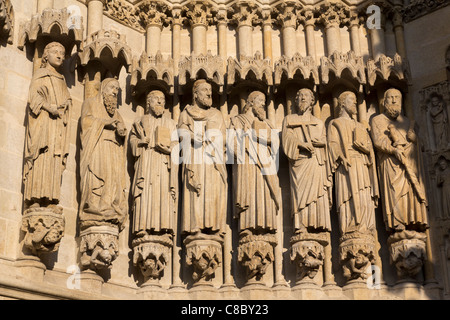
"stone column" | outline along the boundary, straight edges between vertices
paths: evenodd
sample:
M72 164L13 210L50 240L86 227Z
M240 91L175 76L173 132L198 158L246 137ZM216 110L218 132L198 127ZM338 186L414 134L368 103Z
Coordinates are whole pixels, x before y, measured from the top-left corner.
M357 12L352 11L350 14L350 16L348 20L349 25L348 28L350 34L351 48L355 53L357 57L361 55L360 34L360 21Z
M54 0L38 0L37 7L37 13L41 13L46 9L53 9L54 4Z
M283 56L291 57L297 52L296 41L297 15L296 10L297 10L297 6L295 2L290 2L288 3L284 3L278 7L277 21L281 26L282 36Z
M253 56L253 39L252 41L253 33L253 24L260 22L259 18L260 14L257 9L256 5L250 2L243 2L245 3L240 3L233 6L234 13L231 20L233 23L237 24L238 40L238 48L239 56Z
M376 28L370 29L369 28L369 33L371 42L372 56L375 61L378 61L381 54L385 54L386 50L385 35L385 17L383 13L381 13L381 28L377 29Z
M263 18L262 22L263 30L263 54L265 59L269 58L271 61L271 65L273 65L273 58L272 37L272 21L271 17L270 10L267 10L263 11Z
M301 21L304 25L305 34L306 42L307 55L312 57L316 60L316 53L315 36L314 31L316 19L314 17L314 13L311 9L307 9L302 11L300 17Z
M87 36L88 38L91 34L100 30L103 28L103 8L105 1L106 0L87 0L88 13L87 14Z
M151 56L155 56L160 49L161 43L161 32L163 27L166 22L167 16L165 13L167 9L167 6L161 2L155 1L157 2L145 2L139 6L141 20L146 29L146 49L147 55Z
M226 9L220 9L216 16L217 27L218 31L218 54L225 62L227 59L227 28L228 22ZM220 109L226 122L228 126L228 114L227 95L223 93L220 97ZM229 244L226 237L224 245L224 252L228 252L225 247ZM226 257L224 257L225 261L224 262L224 267L227 267L227 262ZM225 63L223 72L225 73ZM225 285L228 282L224 281Z
M178 76L178 66L180 59L181 53L180 48L181 28L182 24L181 13L181 9L175 6L172 10L173 18L171 19L172 27L172 56L174 63L174 74ZM180 112L180 107L178 87L178 77L175 77L174 89L173 104L173 108L172 117L177 123L179 118ZM177 244L175 240L174 245L174 251L176 247L177 249Z
M393 24L393 28L395 36L396 45L397 49L397 53L404 59L406 59L407 55L405 43L404 30L403 19L402 15L397 8L394 12L393 18L392 20Z
M210 22L212 18L211 11L211 5L201 1L197 1L189 3L184 9L191 27L192 37L192 51L196 56L201 54L206 55L207 53L207 29Z
M327 16L324 20L325 28L325 35L326 39L327 51L328 57L336 51L341 52L340 30L339 25L339 21Z

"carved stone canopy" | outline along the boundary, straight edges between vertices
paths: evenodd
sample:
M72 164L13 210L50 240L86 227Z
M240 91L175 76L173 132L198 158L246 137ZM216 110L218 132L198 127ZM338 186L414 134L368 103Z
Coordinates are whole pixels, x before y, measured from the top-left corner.
M82 50L83 42L83 31L84 33L82 17L76 17L65 8L60 10L54 9L46 9L40 14L34 15L31 20L21 25L19 33L20 36L18 46L22 51L28 41L30 43L35 43L39 38L47 36L51 37L52 41L57 41L64 45L66 49L66 55L70 55L72 51L73 46L77 45L78 51Z
M266 93L270 85L273 85L273 72L270 59L263 59L261 53L257 52L253 57L241 56L239 60L231 58L228 59L227 70L227 78L228 92L231 92L235 88L245 86L250 86L259 89Z
M288 57L284 56L274 63L274 83L277 91L288 83L292 82L303 81L309 82L312 86L320 84L319 70L314 58L310 56L303 57L300 53L296 53L293 57Z
M101 30L90 35L90 36L87 40L83 50L79 55L81 66L85 67L92 61L99 61L104 69L109 72L113 76L118 76L123 65L128 70L132 63L132 53L131 49L126 42L126 36L118 33L115 31Z
M213 56L210 51L205 55L201 54L197 55L193 53L189 56L182 58L179 64L179 88L181 94L185 94L196 80L201 79L206 79L213 85L213 89L217 89L221 93L223 92L224 82L224 64L223 59L219 56Z
M370 59L368 60L367 64L368 84L372 87L374 87L380 82L384 83L388 82L394 85L404 84L403 86L409 85L410 83L409 64L407 60L403 58L397 53L393 58L385 55L381 55L377 61Z
M135 59L131 69L131 84L132 94L138 97L141 93L146 92L153 87L161 89L168 94L174 94L174 66L173 59L169 58L165 60L159 50L155 56L148 56L144 51L139 60Z

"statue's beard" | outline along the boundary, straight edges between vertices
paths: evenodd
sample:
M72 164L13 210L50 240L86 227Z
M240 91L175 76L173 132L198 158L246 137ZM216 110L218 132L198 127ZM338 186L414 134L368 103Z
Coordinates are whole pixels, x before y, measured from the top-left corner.
M199 106L206 109L206 108L210 108L212 105L212 99L207 97L197 97L197 102Z
M264 121L265 119L265 113L264 109L260 108L258 109L254 109L254 114L260 121Z
M109 115L112 116L114 115L117 109L118 104L117 97L113 95L103 95L103 99L105 107Z
M397 104L386 104L385 106L385 110L387 114L390 118L395 119L401 114L401 105Z
M152 112L154 116L159 117L163 115L164 111L164 107L163 107L159 105L154 105L156 106L151 106L150 109Z
M311 107L310 103L301 102L299 105L299 111L302 115L303 114L311 108Z
M350 105L352 106L345 106L344 108L351 118L352 117L357 113L357 111L356 106L354 105Z

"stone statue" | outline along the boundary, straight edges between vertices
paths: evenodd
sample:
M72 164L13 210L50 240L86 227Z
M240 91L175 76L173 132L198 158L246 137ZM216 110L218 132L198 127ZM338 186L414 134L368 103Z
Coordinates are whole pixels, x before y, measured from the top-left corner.
M383 203L384 220L387 230L391 233L389 241L391 253L391 261L396 265L399 277L410 277L419 270L426 256L425 249L425 232L428 227L427 204L423 178L424 170L422 164L418 139L414 129L414 122L402 115L402 93L396 89L388 89L384 96L384 113L376 116L372 119L371 126L372 139L377 152L380 186ZM409 261L406 265L410 270L405 271L405 261Z
M422 175L423 171L421 163L417 137L413 128L414 123L401 114L402 102L402 95L400 91L395 89L390 89L385 92L384 103L385 109L384 113L374 117L371 124L373 143L377 151L378 159L380 183L386 225L389 230L403 230L407 227L421 231L425 230L428 224L426 200Z
M234 134L236 139L231 144L228 140L228 146L233 146L233 153L235 157L233 164L234 217L239 219L240 241L239 256L243 259L242 263L247 267L249 274L259 279L264 275L266 269L273 260L273 249L271 243L276 243L273 233L277 227L276 221L281 205L281 193L276 168L271 167L271 135L273 127L266 118L264 109L266 100L265 95L259 91L255 91L249 94L243 113L231 119L230 131Z
M221 242L225 229L227 206L227 174L224 157L225 153L225 142L226 126L221 112L212 107L212 86L205 80L197 80L193 86L193 104L187 106L180 115L178 129L181 141L182 175L182 187L183 193L181 211L181 232L192 237L185 238L185 245L192 250L187 251L187 260L189 264L197 265L195 261L205 256L213 257L212 253L206 253L202 251L215 250ZM201 271L196 268L196 280L204 279ZM208 268L207 276L209 281L213 272ZM206 243L211 243L211 239L217 243L211 246ZM191 241L195 241L196 245L192 245ZM204 263L204 267L211 263ZM195 255L194 259L190 258Z
M178 164L171 161L172 148L178 143L177 125L165 111L165 97L163 92L156 90L149 93L147 97L145 115L139 118L133 125L130 135L130 145L135 161L135 172L132 187L133 201L133 232L136 238L133 243L140 246L159 247L160 242L149 241L158 236L150 237L148 235L165 235L170 238L174 231L174 219L176 219L178 201ZM151 254L156 255L152 250L133 247L136 254L149 253L146 257L139 258L146 270L153 265L158 267L158 272L149 272L155 280L161 273L164 262L158 261L152 264L145 262ZM162 247L159 251L164 251Z
M119 84L117 80L109 78L102 82L98 95L85 101L82 108L81 121L81 157L80 164L81 198L79 214L80 226L82 237L95 239L95 241L87 241L86 252L82 252L90 256L90 251L101 252L110 248L118 248L117 244L106 243L117 240L119 231L123 230L123 225L127 217L127 206L125 172L126 168L125 159L125 138L127 131L121 116L117 111L118 103ZM96 239L99 234L104 234L109 241L103 242ZM104 262L108 266L115 259L116 255ZM98 250L95 246L103 245L103 251Z
M25 238L25 246L35 254L42 252L56 251L64 231L64 219L62 215L62 208L58 206L60 200L62 175L65 168L69 152L70 128L70 114L72 102L66 83L65 78L59 71L65 59L65 47L57 42L51 42L44 49L41 68L34 73L29 92L25 143L23 176L24 190L24 200L26 209L24 213L22 228L27 234ZM49 234L57 235L49 238Z
M327 135L330 161L332 170L335 174L335 189L336 205L338 213L341 239L340 243L341 259L344 266L344 274L348 279L367 278L367 267L374 261L375 245L375 209L378 203L378 181L376 169L376 160L370 136L365 126L356 120L357 112L357 98L353 92L347 91L339 95L339 117L330 122Z
M444 157L440 157L438 161L437 180L437 186L441 189L442 203L442 207L443 211L442 214L442 218L446 219L450 219L450 170L448 160Z
M297 262L301 281L305 275L312 279L323 262L325 255L323 248L329 244L329 234L331 230L330 215L330 209L332 201L331 192L332 183L327 154L326 130L324 122L312 115L312 108L315 103L314 93L310 89L305 88L298 91L295 101L298 113L289 115L284 119L282 129L282 147L289 161L291 200L291 207L295 235L291 239L291 259ZM329 281L331 272L329 263L324 269L325 282ZM312 262L310 257L314 257L318 261Z
M27 120L24 175L24 200L27 207L52 206L59 204L62 173L65 168L68 155L70 132L70 112L72 101L66 83L65 78L59 71L65 59L65 48L59 42L52 42L45 47L43 55L41 68L36 71L31 82L29 93L29 107L27 111Z
M433 126L435 141L437 150L443 150L448 148L449 140L449 120L445 104L441 96L437 94L431 94L431 102L430 115Z
M312 107L315 102L314 93L308 89L302 89L297 92L296 103L298 114L287 115L283 122L282 137L282 147L289 160L291 189L291 208L294 220L295 233L304 232L308 229L330 231L331 227L329 214L331 199L331 182L329 178L329 166L326 153L326 130L324 122L312 115Z

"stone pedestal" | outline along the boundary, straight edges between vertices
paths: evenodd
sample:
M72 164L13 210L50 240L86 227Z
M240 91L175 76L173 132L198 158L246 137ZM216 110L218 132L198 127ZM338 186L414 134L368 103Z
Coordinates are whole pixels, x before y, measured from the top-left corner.
M81 263L83 269L90 269L94 271L98 271L111 268L112 263L117 257L119 252L118 250L119 246L118 242L119 230L117 226L110 225L106 226L93 226L81 231L80 235L81 239L80 245Z
M274 235L270 234L260 235L246 234L240 237L238 252L238 261L245 267L247 275L247 281L246 286L251 285L266 285L261 281L267 270L274 260L274 253L273 248L276 244L276 239Z
M144 277L144 282L141 287L161 287L159 281L163 273L166 266L169 262L171 258L170 254L173 243L172 236L168 234L164 235L147 235L134 239L132 243L133 251L133 264L139 267Z
M104 279L94 271L92 270L86 270L80 273L80 289L84 291L94 293L101 294L102 292L102 288L104 281Z
M222 261L222 245L223 241L222 237L215 235L211 235L200 233L188 236L184 241L186 249L186 264L193 267L193 272L192 277L194 281L194 287L198 286L207 287L212 287L212 280L215 276L215 271Z
M38 282L42 282L44 278L44 274L46 270L46 266L42 263L38 257L30 255L25 255L17 259L16 263L16 267L18 268L20 274L25 278Z

